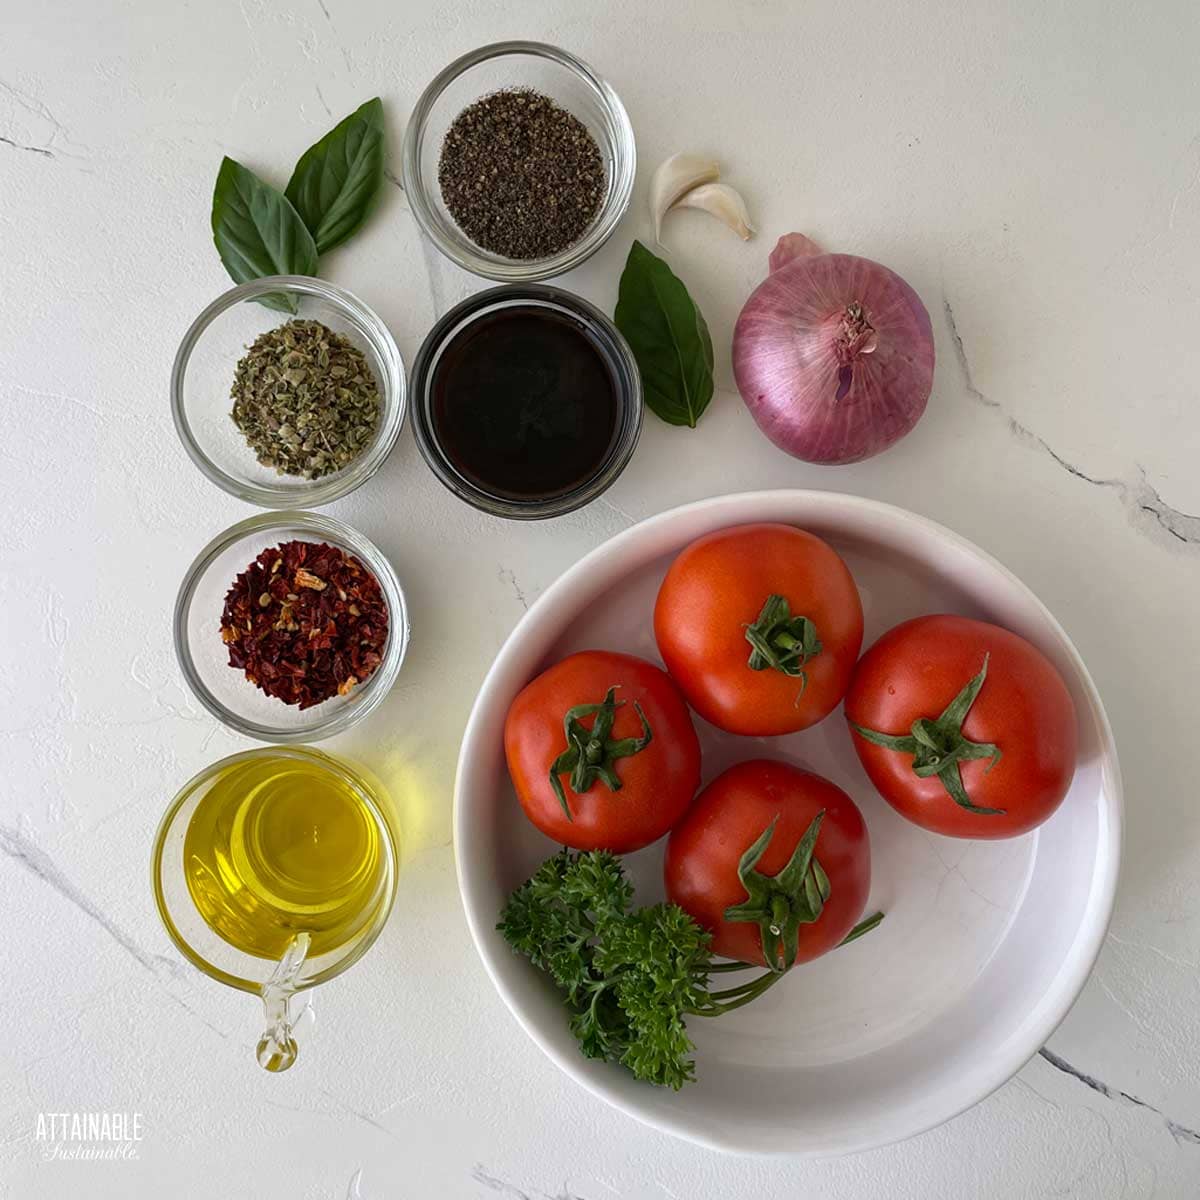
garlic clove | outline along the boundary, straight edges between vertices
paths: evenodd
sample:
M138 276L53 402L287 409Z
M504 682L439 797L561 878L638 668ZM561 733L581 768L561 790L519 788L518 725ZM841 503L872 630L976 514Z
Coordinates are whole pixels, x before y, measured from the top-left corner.
M716 161L693 155L680 153L668 158L655 171L651 184L650 203L654 224L656 242L661 245L661 231L662 221L667 211L687 193L698 186L715 181L719 178L719 167Z
M676 207L701 209L724 223L744 240L748 240L755 231L750 221L744 199L734 188L727 184L710 182L691 189L676 202Z

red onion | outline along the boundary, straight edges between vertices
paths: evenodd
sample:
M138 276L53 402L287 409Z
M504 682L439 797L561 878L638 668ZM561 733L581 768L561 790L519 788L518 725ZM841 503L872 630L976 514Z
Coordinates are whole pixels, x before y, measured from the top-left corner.
M923 413L932 387L934 348L930 316L917 294L896 273L870 260L852 255L824 253L802 234L783 236L770 257L770 273L749 298L735 326L732 354L734 377L745 403L766 436L780 448L805 461L831 464L855 462L877 454L908 433Z

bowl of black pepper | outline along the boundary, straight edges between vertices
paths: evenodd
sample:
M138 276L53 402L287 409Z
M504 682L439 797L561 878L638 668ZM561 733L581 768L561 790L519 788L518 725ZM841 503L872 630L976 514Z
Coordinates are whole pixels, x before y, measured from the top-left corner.
M542 43L515 41L487 45L454 61L433 79L416 104L405 134L402 167L403 183L414 217L441 252L467 271L501 282L532 282L559 275L581 264L607 240L630 204L636 167L636 148L630 119L614 90L588 65L566 51Z
M386 325L365 303L342 289L314 277L274 276L233 287L206 307L183 336L171 374L171 405L176 429L187 454L211 482L243 500L269 509L306 508L327 504L357 488L380 468L396 442L406 414L406 376L400 354Z
M177 597L174 616L174 644L183 677L202 706L231 729L261 741L284 744L316 741L347 729L381 703L396 680L407 649L409 630L404 594L391 563L372 542L344 523L316 513L283 512L254 516L230 527L207 544L186 572Z

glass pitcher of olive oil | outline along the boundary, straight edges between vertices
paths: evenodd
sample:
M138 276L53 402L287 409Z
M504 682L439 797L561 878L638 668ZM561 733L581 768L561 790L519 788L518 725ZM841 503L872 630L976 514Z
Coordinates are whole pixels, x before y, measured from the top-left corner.
M239 753L213 764L188 782L170 805L159 828L153 851L153 881L158 912L177 947L194 965L217 981L262 997L267 1027L258 1047L258 1062L269 1071L286 1070L298 1053L289 1018L289 1000L294 994L335 977L357 961L378 936L392 908L398 867L397 837L389 804L379 784L339 758L305 747L278 747Z

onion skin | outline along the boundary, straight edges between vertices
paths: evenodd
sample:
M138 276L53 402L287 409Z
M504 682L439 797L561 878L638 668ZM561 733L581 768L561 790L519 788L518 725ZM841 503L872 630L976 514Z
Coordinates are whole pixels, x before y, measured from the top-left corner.
M781 236L769 257L768 264L769 273L773 273L796 257L820 256L826 252L804 234L792 233Z
M878 454L909 432L923 414L931 391L935 357L930 316L916 292L891 270L865 258L843 254L812 253L808 240L794 234L783 237L771 259L773 270L747 301L734 328L732 363L737 387L760 429L775 445L803 461L824 464L849 464Z

